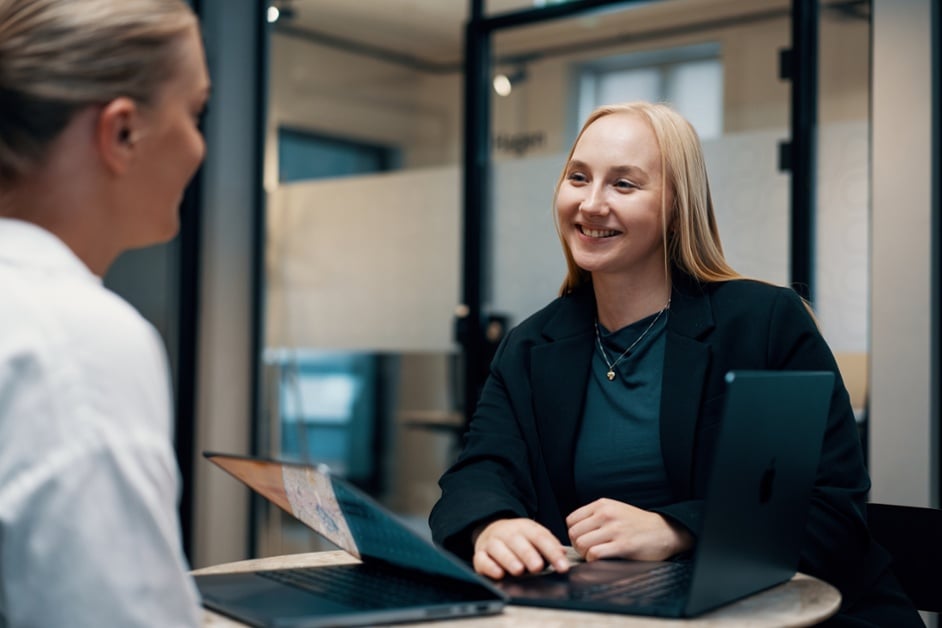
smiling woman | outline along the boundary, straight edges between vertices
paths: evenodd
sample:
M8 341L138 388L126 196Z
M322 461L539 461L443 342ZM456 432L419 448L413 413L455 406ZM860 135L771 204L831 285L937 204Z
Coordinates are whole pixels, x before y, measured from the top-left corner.
M197 118L208 97L209 81L196 17L181 0L0 0L0 283L4 296L0 309L0 505L0 626L196 626L199 622L198 598L182 551L176 504L181 485L171 442L171 401L165 352L155 330L126 303L103 287L101 277L120 252L172 239L178 228L178 208L184 189L205 155Z
M742 278L724 260L699 139L691 124L666 105L635 102L602 107L589 116L570 151L555 191L556 222L569 270L558 298L511 330L498 348L457 462L441 477L442 496L430 515L434 540L472 562L478 572L493 578L541 571L548 564L566 572L564 545L571 545L588 561L603 559L668 560L694 549L700 532L705 488L729 372L736 370L826 370L835 374L828 419L799 569L838 586L845 602L839 619L863 626L920 626L921 621L898 587L886 551L870 538L863 514L869 484L849 398L832 354L801 298L791 289Z

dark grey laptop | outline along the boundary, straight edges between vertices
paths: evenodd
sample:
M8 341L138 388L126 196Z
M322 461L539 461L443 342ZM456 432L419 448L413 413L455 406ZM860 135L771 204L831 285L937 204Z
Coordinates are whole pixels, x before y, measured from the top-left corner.
M565 574L550 573L504 581L498 585L511 596L511 603L537 606L672 617L691 617L786 581L795 575L835 377L830 372L742 371L728 373L724 412L704 504L703 527L692 558L662 562L599 561L578 564Z
M347 552L360 559L362 563L229 574L197 575L195 579L206 607L254 626L289 627L353 626L482 615L500 612L507 596L457 558L426 540L357 488L330 473L327 468L205 452L207 458Z

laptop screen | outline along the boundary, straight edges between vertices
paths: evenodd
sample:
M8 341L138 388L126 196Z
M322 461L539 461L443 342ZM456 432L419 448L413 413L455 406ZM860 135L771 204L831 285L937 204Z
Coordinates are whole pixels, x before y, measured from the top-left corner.
M349 483L335 476L324 466L314 466L218 454L206 453L209 459L340 548L360 559L368 558L479 584L483 581L456 558L438 549L374 500Z

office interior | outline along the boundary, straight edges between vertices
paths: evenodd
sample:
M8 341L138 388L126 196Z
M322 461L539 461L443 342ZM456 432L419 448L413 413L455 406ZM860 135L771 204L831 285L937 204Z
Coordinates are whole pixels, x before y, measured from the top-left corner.
M939 8L930 0L570 0L193 0L202 23L214 93L204 124L208 158L184 198L181 233L172 243L123 255L105 282L132 302L162 333L171 359L177 407L177 450L185 486L180 510L186 550L194 568L247 558L329 548L313 533L250 496L248 489L202 459L205 450L327 462L421 531L438 493L437 478L454 456L473 392L495 343L509 327L553 298L566 271L552 219L552 189L582 119L598 103L639 98L669 101L694 122L703 140L722 239L728 259L742 274L796 287L808 296L850 388L873 482L872 501L940 507L940 335L939 52Z

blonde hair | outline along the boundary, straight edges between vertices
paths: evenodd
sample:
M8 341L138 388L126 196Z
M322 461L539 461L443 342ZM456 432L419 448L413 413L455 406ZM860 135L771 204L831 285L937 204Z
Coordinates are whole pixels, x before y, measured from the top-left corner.
M76 112L90 105L105 103L119 97L128 97L144 105L152 103L159 87L173 75L178 38L197 22L190 7L181 0L0 0L0 185L16 181L42 160L49 145L67 125Z
M597 120L608 115L620 113L634 114L644 119L653 131L661 153L663 237L665 255L665 265L668 271L674 267L700 281L709 282L736 279L741 277L725 260L717 227L702 148L696 132L688 121L665 104L638 101L599 107L588 117L570 151L555 188L554 205L576 147L588 127ZM555 211L557 229L567 263L567 274L559 293L563 295L590 281L590 274L576 264L558 223L558 216ZM674 202L669 209L666 205L669 190Z

